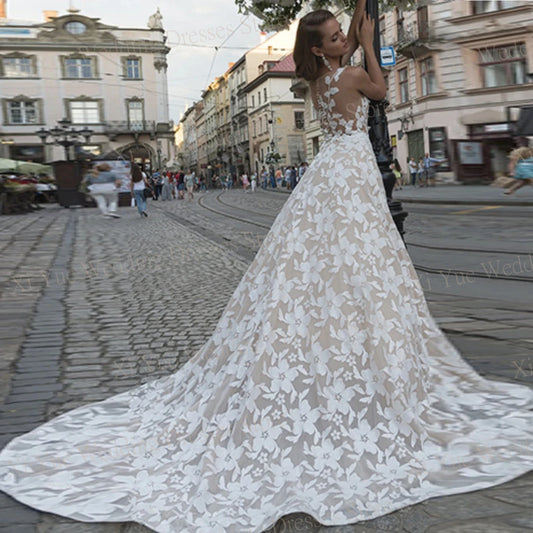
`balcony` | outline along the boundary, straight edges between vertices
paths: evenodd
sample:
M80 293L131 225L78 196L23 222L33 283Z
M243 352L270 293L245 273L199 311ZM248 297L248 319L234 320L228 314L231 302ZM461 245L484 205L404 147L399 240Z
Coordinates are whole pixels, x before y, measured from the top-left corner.
M433 28L428 23L410 23L410 24L398 26L398 40L394 43L394 47L398 53L409 59L418 59L434 51L441 50L441 44L435 37Z
M172 127L170 123L156 123L156 121L138 120L140 121L109 121L105 122L103 128L104 134L108 135L112 141L119 135L132 135L137 138L139 135L146 134L153 140L156 136L163 137L173 135Z
M155 134L155 121L146 121L143 120L139 121L108 121L104 123L104 134L111 136L135 134Z

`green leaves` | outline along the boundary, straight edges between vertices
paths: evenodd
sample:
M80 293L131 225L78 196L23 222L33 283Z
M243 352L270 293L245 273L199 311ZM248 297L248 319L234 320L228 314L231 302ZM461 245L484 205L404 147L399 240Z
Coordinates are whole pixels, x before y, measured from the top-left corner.
M303 6L304 0L234 0L239 9L239 13L251 13L263 21L259 28L265 31L279 31L287 28L292 21L296 19ZM417 0L378 0L380 12L388 11L397 7L406 10L413 9L418 4ZM332 0L314 0L311 4L312 9L329 8L333 4ZM358 0L340 0L334 4L343 6L350 11L354 10Z

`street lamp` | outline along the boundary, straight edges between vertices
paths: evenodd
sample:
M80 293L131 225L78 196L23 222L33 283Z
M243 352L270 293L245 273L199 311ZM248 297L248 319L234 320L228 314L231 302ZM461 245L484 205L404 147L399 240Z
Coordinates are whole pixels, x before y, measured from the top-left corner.
M78 146L84 143L88 145L91 135L95 132L85 126L84 128L77 130L71 127L72 124L70 120L64 118L61 120L57 121L57 126L48 130L44 128L42 128L34 133L40 138L43 145L60 145L64 147L66 160L70 160L70 146ZM47 142L48 137L52 138L51 142Z
M370 131L369 135L379 168L381 172L384 183L388 205L395 223L402 238L404 233L403 223L408 213L402 210L401 202L392 199L392 193L395 182L395 177L389 167L393 163L392 148L388 131L388 125L385 108L388 103L385 99L381 101L371 101L368 124ZM375 22L373 43L375 55L379 63L381 58L380 43L380 32L379 23L378 0L367 0L366 5L366 10ZM368 69L365 59L365 69Z

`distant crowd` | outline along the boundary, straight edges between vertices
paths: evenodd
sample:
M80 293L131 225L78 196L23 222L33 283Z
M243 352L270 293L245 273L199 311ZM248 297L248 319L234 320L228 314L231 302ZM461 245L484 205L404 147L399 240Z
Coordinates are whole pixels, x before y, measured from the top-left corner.
M221 189L225 190L241 188L246 192L255 192L258 186L264 189L273 188L282 188L293 191L308 167L306 161L297 166L293 165L275 169L263 167L259 172L245 172L239 175L234 172L223 174L213 174L209 177L202 171L198 176L192 168L187 171L182 170L175 172L157 170L151 174L145 173L154 200L168 201L174 199L187 199L192 200L195 192L202 192L211 189Z

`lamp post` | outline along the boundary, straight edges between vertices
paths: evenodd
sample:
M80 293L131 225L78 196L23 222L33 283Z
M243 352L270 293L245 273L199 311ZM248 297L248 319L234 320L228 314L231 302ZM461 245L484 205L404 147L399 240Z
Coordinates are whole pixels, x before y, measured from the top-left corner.
M393 163L392 148L388 131L388 125L385 108L388 103L385 99L381 101L371 101L370 106L368 123L370 131L369 135L379 168L382 174L388 203L391 214L402 238L404 233L403 222L407 216L407 212L403 211L400 201L392 200L392 193L395 182L395 177L389 167ZM378 0L367 0L366 5L366 10L375 22L373 43L375 55L379 62L381 62ZM365 68L368 72L368 68L365 59Z
M82 138L85 143L89 143L91 135L95 132L87 127L77 130L73 128L70 120L64 118L61 120L57 121L57 126L48 130L43 128L34 133L41 139L43 145L59 145L63 146L65 153L65 158L68 162L70 159L70 148L73 146L78 146L82 144ZM51 137L51 141L47 142L48 137Z

